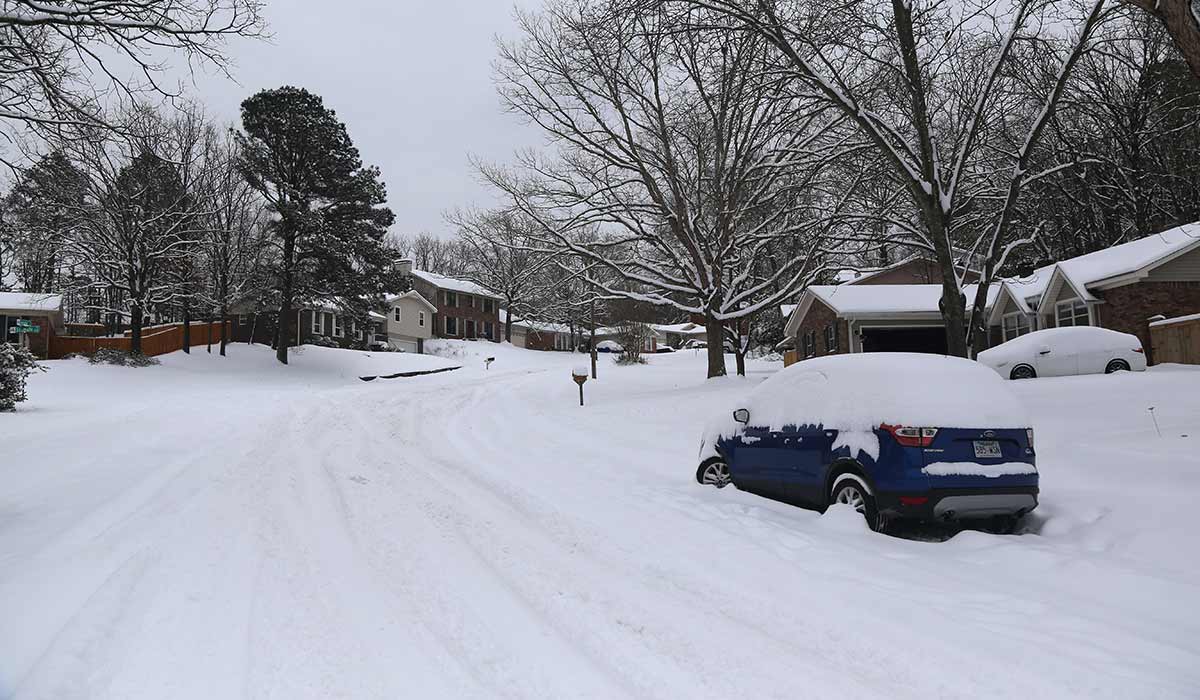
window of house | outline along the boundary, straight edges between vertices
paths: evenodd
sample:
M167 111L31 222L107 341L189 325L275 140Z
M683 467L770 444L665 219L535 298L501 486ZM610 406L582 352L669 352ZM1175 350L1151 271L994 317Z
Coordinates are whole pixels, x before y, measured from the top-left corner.
M1076 299L1071 301L1061 302L1056 305L1056 323L1058 327L1073 326L1085 326L1090 325L1090 321L1087 304L1081 300Z
M484 335L488 340L494 339L493 333L494 331L494 324L491 322L484 322Z
M317 311L312 312L313 317L312 330L314 335L325 335L324 313Z
M425 311L418 311L418 326L423 328L425 325Z
M815 355L816 350L815 331L809 331L804 334L804 345L805 357L811 357Z
M454 336L458 334L457 323L457 318L449 316L445 316L445 334L448 336Z
M456 292L446 291L445 294L445 302L447 307L454 308L458 307L458 298Z
M401 321L401 308L398 306L393 307L393 318L395 322L400 323Z
M469 307L473 309L476 305L474 296L467 295L467 303Z
M1028 333L1030 332L1031 326L1029 317L1020 312L1012 312L1004 315L1003 319L1002 330L1003 340L1007 341Z
M238 314L238 325L246 325L248 322L248 315L244 314Z
M336 314L332 314L333 336L339 338L344 337L344 317Z
M837 351L837 339L836 326L833 324L828 324L824 330L824 340L826 353L832 353Z
M363 341L364 333L363 329L359 327L356 320L351 320L351 329L352 333L356 340Z

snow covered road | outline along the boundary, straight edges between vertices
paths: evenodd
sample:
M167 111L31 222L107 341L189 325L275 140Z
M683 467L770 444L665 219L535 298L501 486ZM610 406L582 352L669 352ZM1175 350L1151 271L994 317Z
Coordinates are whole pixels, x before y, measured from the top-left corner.
M1019 387L1036 414L1044 501L1028 535L1005 538L966 531L943 543L874 536L852 513L819 515L734 491L702 488L693 482L694 456L703 420L778 366L753 363L751 378L703 381L703 357L687 353L652 357L649 367L604 367L579 409L570 356L469 344L463 358L412 358L431 367L463 362L461 371L403 380L358 383L323 350L311 347L289 370L272 367L266 350L234 345L231 358L169 356L160 368L130 369L61 362L33 382L29 407L0 421L5 448L0 496L0 698L566 697L1195 697L1200 684L1200 574L1190 513L1200 492L1200 372L1177 368L1136 375L1039 380ZM1165 437L1158 438L1146 413L1153 404ZM483 350L499 359L487 372L478 355Z

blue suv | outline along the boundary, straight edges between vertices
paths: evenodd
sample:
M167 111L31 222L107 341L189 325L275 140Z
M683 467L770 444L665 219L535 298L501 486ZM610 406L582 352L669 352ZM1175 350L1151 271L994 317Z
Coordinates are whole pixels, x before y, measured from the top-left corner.
M896 520L986 520L994 531L1013 532L1022 517L1037 506L1039 490L1032 429L1022 406L998 375L973 361L950 357L897 353L829 356L805 361L785 369L756 388L740 408L715 420L705 433L696 478L701 483L722 487L730 483L741 489L773 499L822 511L834 502L847 504L864 514L873 530L886 531Z

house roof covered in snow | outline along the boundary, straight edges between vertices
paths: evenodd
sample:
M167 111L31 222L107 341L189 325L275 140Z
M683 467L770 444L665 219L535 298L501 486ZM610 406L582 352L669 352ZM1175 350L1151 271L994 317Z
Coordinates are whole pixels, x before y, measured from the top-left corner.
M814 301L818 300L833 310L839 317L853 320L857 318L941 318L939 303L942 295L942 286L938 284L897 284L893 285L816 285L806 288L800 302L789 316L786 328L787 335L794 334ZM966 285L962 288L969 304L973 303L978 285ZM999 286L994 284L988 291L986 306L990 307L995 301Z
M1153 269L1195 249L1200 249L1200 222L1181 226L1156 234L1039 268L1028 277L1006 280L1004 284L1023 311L1035 309L1051 286L1057 289L1066 284L1087 302L1097 300L1092 291L1135 282L1144 277Z
M395 296L387 298L386 303L390 305L401 299L412 299L417 301L436 313L436 306L415 290L411 290Z
M568 325L555 323L536 321L513 317L512 322L513 326L541 333L570 333L570 328ZM508 313L506 309L499 309L499 321L501 325L507 323ZM581 328L576 330L585 333Z
M0 292L0 311L13 311L31 314L60 312L62 305L62 296L57 294L16 292Z
M462 293L499 299L495 293L475 283L421 270L413 269L410 274L437 288Z

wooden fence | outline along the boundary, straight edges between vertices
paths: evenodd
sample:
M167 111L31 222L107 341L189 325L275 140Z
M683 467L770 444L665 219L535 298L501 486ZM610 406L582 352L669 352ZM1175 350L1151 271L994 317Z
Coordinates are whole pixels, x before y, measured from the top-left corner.
M1200 364L1200 315L1151 323L1150 327L1152 354L1155 363L1167 363Z
M48 353L48 359L59 359L70 354L90 355L101 349L131 350L130 332L126 332L123 337L101 337L51 336ZM163 355L183 348L183 323L143 328L142 345L142 353L147 356ZM211 323L192 323L190 330L190 347L205 345L211 340L214 344L219 342L221 325L220 321ZM227 329L227 340L232 338Z

